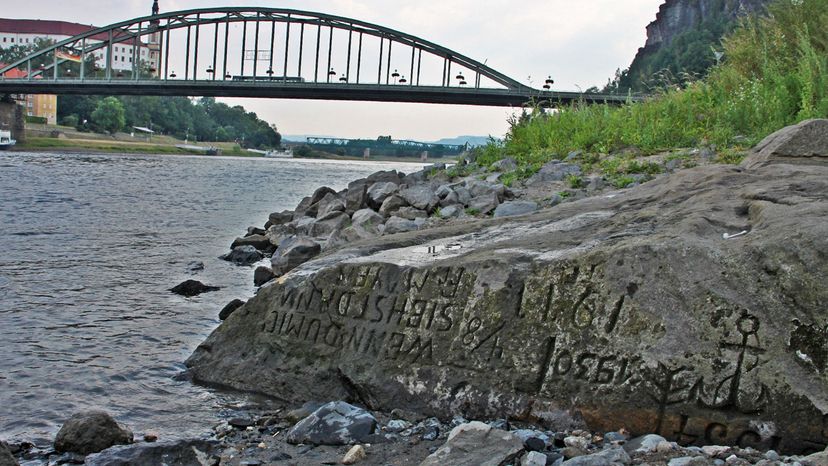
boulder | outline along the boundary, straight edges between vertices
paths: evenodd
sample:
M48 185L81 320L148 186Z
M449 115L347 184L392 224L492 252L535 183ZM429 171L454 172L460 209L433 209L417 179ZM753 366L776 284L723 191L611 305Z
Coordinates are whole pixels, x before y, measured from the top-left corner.
M334 211L323 217L322 217L312 223L308 229L308 235L312 237L321 238L325 238L329 236L334 232L342 229L351 222L350 217L342 211Z
M391 182L376 182L368 188L367 194L368 198L367 203L368 201L369 206L375 209L379 209L386 198L394 194L399 190L399 186L395 183Z
M133 433L128 429L118 424L108 413L101 411L89 411L75 414L66 421L57 434L54 443L55 450L62 453L66 452L77 453L83 455L100 452L112 446L129 444L133 442Z
M288 236L299 235L308 235L311 225L317 221L316 217L305 216L301 216L288 224L286 229L289 233Z
M576 457L563 462L562 466L611 466L620 464L624 465L632 463L630 455L621 447L612 447L596 453Z
M236 238L231 245L231 249L241 246L253 246L256 250L267 253L271 252L275 249L269 240L267 236L258 234L240 238Z
M430 212L437 206L440 200L431 187L427 185L418 185L402 190L399 195L410 205L418 209Z
M498 205L494 212L494 218L516 216L529 214L537 211L539 207L537 203L532 201L511 201Z
M316 189L310 199L310 205L314 205L319 203L321 201L327 196L332 194L332 195L336 196L336 191L331 188L327 187L321 187Z
M578 176L582 174L582 171L580 165L555 160L546 164L535 174L525 182L529 186L542 183L556 182L565 180L568 176L573 175Z
M505 158L497 161L490 165L490 169L494 171L498 171L504 173L513 171L517 169L518 165L516 159L509 157Z
M371 414L362 409L341 401L337 401L323 405L288 431L287 436L287 441L292 444L335 445L345 445L367 442L377 429L377 421Z
M655 434L650 434L635 438L627 442L623 447L627 452L635 454L645 454L655 452L659 444L667 440L663 437Z
M546 455L537 451L530 451L521 461L520 466L546 466L548 459Z
M429 214L425 210L421 210L413 207L400 207L394 214L395 216L410 220L421 219L428 218Z
M328 193L323 199L319 201L318 205L317 218L324 217L334 212L344 212L346 209L346 205L344 200L334 193Z
M462 186L457 186L454 190L457 196L458 203L465 205L463 206L468 206L468 205L472 198L472 194L466 187Z
M457 426L451 432L446 443L422 462L419 466L442 466L446 465L459 466L498 466L506 464L516 458L523 450L523 444L520 439L508 432L493 428L487 424L480 422L473 422Z
M250 226L247 230L247 235L246 233L245 237L248 237L256 235L265 235L266 231L266 229L259 228L254 226Z
M468 204L468 208L482 215L486 215L494 211L500 203L497 194L493 191L471 199Z
M265 229L268 229L272 226L276 225L280 225L288 223L292 221L294 216L294 211L284 210L286 211L271 213L269 216L268 222Z
M196 280L187 280L170 289L171 292L186 297L193 297L205 293L220 290L220 287L210 286Z
M302 199L293 212L293 221L299 217L306 216L315 217L315 205L312 211L310 206L313 206L312 197L309 196Z
M442 199L440 201L439 206L442 207L461 204L460 197L458 193L453 191L448 194Z
M211 464L218 464L220 449L217 442L206 440L194 439L169 442L146 443L127 446L114 447L102 452L87 457L84 464L88 466L122 466L155 465L196 466L205 466Z
M414 231L419 229L419 225L415 221L393 216L387 220L385 224L384 235L391 235L399 233Z
M302 236L292 236L282 241L279 246L271 261L273 272L279 276L286 274L291 270L318 255L321 251L321 245L310 238Z
M351 220L353 227L360 227L368 231L379 233L378 227L385 223L385 217L370 209L363 209L354 213Z
M364 181L360 180L360 182L356 184L349 184L349 186L345 196L345 201L346 207L345 212L349 214L349 215L366 207L367 205L367 189L368 187Z
M388 171L379 171L372 174L368 176L366 180L371 184L381 182L391 182L397 184L399 184L402 179L404 175L394 170Z
M239 266L249 266L263 259L265 255L253 246L246 245L244 246L238 246L233 248L231 252L220 257L220 259L233 263Z
M239 299L235 299L229 303L222 308L219 314L219 319L222 321L226 320L230 315L246 303L245 301Z
M768 136L757 145L743 163L746 168L755 168L767 165L780 163L789 164L823 164L828 163L828 119L816 119L804 121L796 125L784 128Z
M19 466L17 461L5 443L5 442L0 441L0 466Z
M256 268L254 272L254 286L260 287L274 279L278 277L274 274L273 270L265 266L261 266Z
M825 311L828 295L828 165L775 164L751 169L717 164L690 168L617 193L572 200L530 216L453 223L439 228L377 238L338 249L303 266L303 271L263 289L244 306L244 313L222 323L187 362L194 380L268 394L287 400L359 398L378 411L401 407L435 417L536 419L550 430L586 427L595 432L628 430L632 437L652 433L683 444L739 445L794 454L813 452L814 445L828 443L825 415L828 397L828 318Z
M379 214L385 217L392 216L399 208L409 205L401 196L395 195L391 195L384 200L382 204L378 210Z
M444 199L450 194L454 192L454 191L451 186L447 185L441 185L434 191L435 195L437 195L440 200Z

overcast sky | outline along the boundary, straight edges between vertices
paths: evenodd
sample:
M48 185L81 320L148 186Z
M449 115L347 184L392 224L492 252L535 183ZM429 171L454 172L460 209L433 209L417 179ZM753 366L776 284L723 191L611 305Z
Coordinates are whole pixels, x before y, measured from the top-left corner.
M603 84L619 68L626 68L646 38L645 26L655 19L660 0L337 0L159 0L162 12L216 6L262 6L300 9L340 15L375 23L418 36L466 55L522 82L540 87L547 75L553 75L558 90L575 90ZM254 99L225 99L230 104L240 104L277 126L283 134L313 134L346 137L375 137L385 133L399 139L433 140L461 135L503 135L510 109L481 107L414 104L331 102ZM15 2L14 8L0 12L5 17L64 20L100 26L149 14L152 0L41 0L30 2Z

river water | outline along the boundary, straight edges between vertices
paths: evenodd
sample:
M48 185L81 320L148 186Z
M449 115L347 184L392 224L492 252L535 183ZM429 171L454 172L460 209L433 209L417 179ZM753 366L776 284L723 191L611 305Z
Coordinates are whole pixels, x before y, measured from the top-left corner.
M202 434L220 419L250 401L240 394L222 393L175 379L191 351L218 325L217 313L229 300L253 296L252 268L236 267L217 258L248 225L262 225L270 212L291 208L322 184L340 190L350 181L380 170L416 171L419 164L206 157L0 153L0 438L33 440L48 445L62 422L74 411L102 407L138 432L154 430L166 438ZM191 277L223 289L187 300L166 290ZM190 272L187 265L196 260L205 263L204 271Z

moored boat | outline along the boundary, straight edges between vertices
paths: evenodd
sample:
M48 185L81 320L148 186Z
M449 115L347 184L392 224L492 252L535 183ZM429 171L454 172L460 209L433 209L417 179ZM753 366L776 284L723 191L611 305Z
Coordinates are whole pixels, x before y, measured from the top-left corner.
M16 140L11 138L11 132L9 131L0 130L0 150L6 150L12 147L16 144Z

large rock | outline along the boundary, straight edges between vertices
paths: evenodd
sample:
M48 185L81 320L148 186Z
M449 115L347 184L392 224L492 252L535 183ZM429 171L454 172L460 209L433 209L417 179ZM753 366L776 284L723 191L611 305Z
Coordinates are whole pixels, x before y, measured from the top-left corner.
M499 199L496 193L493 191L487 194L483 194L470 200L468 204L469 209L481 215L486 215L494 211L500 205Z
M406 219L401 217L394 216L386 220L384 232L385 235L391 235L399 233L414 231L419 229L419 225L415 221Z
M366 207L367 205L367 189L368 187L365 180L358 180L358 182L349 184L345 197L346 208L345 211L350 215Z
M333 445L346 445L365 442L376 432L377 422L373 415L362 409L340 401L323 405L288 431L287 436L287 442L294 444Z
M390 182L377 182L369 187L367 193L367 201L370 207L378 210L382 205L386 198L398 192L399 187L396 183Z
M354 227L361 227L367 230L379 233L378 227L385 223L385 217L370 209L361 209L353 214L351 221Z
M246 302L239 299L235 299L229 303L222 308L218 316L221 321L225 320L234 312L245 304Z
M523 450L523 443L519 438L508 432L493 428L487 424L480 422L473 422L457 426L451 432L446 443L422 462L419 466L442 466L446 465L459 466L499 466L507 464L518 456Z
M577 176L581 175L582 171L580 166L576 164L567 163L555 160L546 164L535 174L527 180L526 185L532 185L553 182L563 181L569 176Z
M54 443L55 450L62 453L68 452L86 455L99 452L115 445L123 445L132 443L133 435L130 430L119 425L108 413L101 411L89 411L75 414L66 421L57 434Z
M498 205L494 212L494 217L498 218L501 217L506 217L524 215L537 211L539 207L537 203L532 201L511 201Z
M5 443L5 442L0 441L0 466L18 466L18 463Z
M264 252L272 252L274 248L266 235L252 235L241 238L236 238L231 245L231 249L241 246L253 246L256 250Z
M193 297L201 294L220 290L220 287L210 286L196 280L187 280L170 289L171 292L186 297Z
M430 212L437 206L440 200L431 187L427 185L418 185L402 190L399 195L410 205L418 209Z
M212 464L218 464L218 452L217 443L205 440L183 440L172 442L147 443L128 446L115 447L87 457L84 464L88 466L126 466L149 465L194 466L206 466Z
M294 216L294 211L284 210L286 211L271 213L269 216L268 222L265 229L269 229L271 226L278 225L282 225L288 223L292 221Z
M350 221L349 216L343 212L339 211L334 211L323 217L320 218L311 224L308 230L308 235L312 237L323 238L330 236L334 232L343 229Z
M397 210L405 206L408 206L408 204L401 196L395 195L391 195L384 200L382 204L378 210L378 213L384 217L389 217L393 215Z
M291 270L313 258L321 252L321 245L310 238L302 236L293 236L284 240L279 246L271 261L273 273L279 276L284 275Z
M256 247L248 245L234 247L231 252L220 257L220 259L230 262L240 266L248 266L256 263L264 258L264 255Z
M594 431L628 430L633 436L654 433L682 444L736 444L793 453L822 449L828 441L828 222L828 165L776 164L752 169L715 165L687 169L616 194L570 201L531 216L477 220L401 235L385 236L340 249L304 265L303 271L263 290L238 312L243 313L221 324L187 362L195 380L272 394L287 400L336 399L358 396L376 410L402 407L431 416L503 417L544 421L549 427L579 419Z
M346 209L345 201L335 193L328 193L323 199L319 201L317 215L318 218L324 217L334 212L344 212Z
M269 267L261 266L256 268L254 272L254 285L258 287L262 286L267 283L278 277Z
M784 128L768 136L755 147L752 154L743 162L744 166L751 168L769 164L781 163L790 164L823 164L828 163L828 119L805 120L797 125Z

